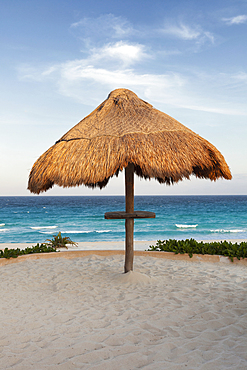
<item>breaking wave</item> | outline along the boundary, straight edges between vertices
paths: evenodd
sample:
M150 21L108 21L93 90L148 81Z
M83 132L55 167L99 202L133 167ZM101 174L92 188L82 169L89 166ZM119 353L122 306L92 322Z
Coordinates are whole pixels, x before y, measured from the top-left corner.
M98 233L107 233L112 231L110 230L91 230L87 231L77 230L65 230L60 232L63 234L81 234ZM51 234L54 232L46 231L39 231L40 233L45 234Z
M58 227L56 226L39 226L35 227L29 227L34 230L47 229L54 229Z
M199 225L197 224L192 225L180 224L176 224L174 225L178 228L195 228Z
M245 230L241 229L228 229L230 230L224 229L217 229L213 230L209 230L213 233L234 233L245 232Z

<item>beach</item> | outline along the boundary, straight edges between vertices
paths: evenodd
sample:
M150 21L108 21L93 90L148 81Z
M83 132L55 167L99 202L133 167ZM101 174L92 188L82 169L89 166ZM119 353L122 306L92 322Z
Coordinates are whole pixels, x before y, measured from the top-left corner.
M124 256L123 251L105 252L99 249L94 252L86 251L77 251L61 252L47 258L41 255L31 256L24 256L20 263L11 263L1 267L1 329L0 340L1 346L0 369L7 369L104 369L143 369L147 370L160 369L247 369L246 345L247 341L246 331L247 323L246 307L247 303L246 291L247 285L246 264L231 263L225 256L220 262L210 262L198 259L179 260L153 257L142 251L136 252L133 272L123 274Z
M87 250L125 250L125 241L116 241L111 241L91 242L93 241L85 242L77 242L77 246L68 245L68 251ZM0 243L0 250L4 250L5 248L12 249L25 249L25 248L34 246L38 243L32 242L34 243L11 243L5 242L7 243ZM134 249L142 251L147 250L151 245L155 246L157 241L158 240L140 241L135 240L134 245ZM228 242L237 243L245 242L247 239L229 239ZM213 242L215 241L220 242L220 239L215 239L211 240L196 240L198 241L209 242ZM66 250L65 248L60 250Z

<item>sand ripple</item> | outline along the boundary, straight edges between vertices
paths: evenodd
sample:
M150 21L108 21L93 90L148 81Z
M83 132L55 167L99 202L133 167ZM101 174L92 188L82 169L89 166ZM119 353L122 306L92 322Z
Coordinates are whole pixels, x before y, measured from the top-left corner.
M99 255L68 260L60 258L22 262L1 267L0 340L0 368L20 370L64 369L117 370L143 369L147 370L164 369L174 370L187 369L247 369L246 347L247 343L247 299L246 295L247 279L245 266L194 263L143 257L135 257L135 272L123 275L123 256L101 257Z

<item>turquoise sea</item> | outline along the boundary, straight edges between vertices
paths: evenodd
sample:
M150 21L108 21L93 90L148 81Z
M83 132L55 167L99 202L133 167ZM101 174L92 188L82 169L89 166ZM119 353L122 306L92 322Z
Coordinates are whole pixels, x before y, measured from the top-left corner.
M0 243L21 242L29 242L33 243L42 242L61 231L64 236L68 236L74 241L104 241L125 240L125 227L124 220L104 220L104 213L114 211L125 211L125 196L65 196L59 197L47 196L14 197L0 197ZM143 219L135 220L135 240L161 240L173 238L179 239L194 238L198 240L219 239L225 240L230 239L247 239L247 196L135 196L135 210L151 211L156 213L156 219Z

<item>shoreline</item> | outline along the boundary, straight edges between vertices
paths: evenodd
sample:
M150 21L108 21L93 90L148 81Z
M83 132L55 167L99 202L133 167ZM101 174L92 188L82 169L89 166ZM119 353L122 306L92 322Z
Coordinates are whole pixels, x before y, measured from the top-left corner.
M121 241L111 241L89 242L77 242L79 247L74 247L68 246L68 251L91 250L118 250L125 249L125 240ZM27 243L29 242L23 243L12 243L6 242L8 243L0 243L0 250L4 250L5 248L12 249L16 249L18 248L22 250L28 247L32 247L38 243L33 242ZM151 245L155 245L158 240L153 240L149 241L134 241L134 249L136 250L143 251ZM229 242L236 243L246 242L246 239L219 239L205 240L199 239L198 242L202 242L206 243L215 242L225 241ZM39 244L43 244L40 241ZM66 250L65 248L61 250Z
M125 241L119 241L117 242L79 242L78 247L58 248L59 253L35 253L18 256L18 258L12 258L8 259L2 258L0 260L0 266L16 263L23 262L27 260L32 261L32 260L64 258L65 259L86 258L93 255L103 258L107 258L111 256L122 256L124 259L125 251ZM238 260L235 256L232 262L228 256L194 254L191 258L188 253L180 254L181 253L176 254L172 252L150 251L147 250L149 246L157 242L152 241L136 241L134 247L134 257L149 257L174 261L188 261L186 262L229 264L247 266L247 258ZM21 250L32 246L31 243L10 243L3 246L0 243L0 250L4 250L4 248L15 249L18 248ZM243 239L232 239L232 243L244 241Z

